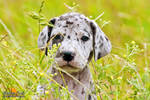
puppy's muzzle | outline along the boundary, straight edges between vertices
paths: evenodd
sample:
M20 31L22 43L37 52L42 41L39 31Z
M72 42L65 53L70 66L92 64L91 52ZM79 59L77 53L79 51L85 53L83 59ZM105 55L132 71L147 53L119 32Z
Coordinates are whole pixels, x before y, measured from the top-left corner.
M75 53L68 51L63 52L61 53L63 60L67 62L71 62L74 58L75 57Z

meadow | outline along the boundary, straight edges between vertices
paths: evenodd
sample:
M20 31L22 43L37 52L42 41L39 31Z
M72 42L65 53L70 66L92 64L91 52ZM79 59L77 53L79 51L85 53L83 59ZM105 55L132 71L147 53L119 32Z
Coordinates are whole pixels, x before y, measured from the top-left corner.
M58 16L67 12L75 11L83 14L96 21L101 28L109 38L112 44L112 52L107 56L102 58L96 62L93 59L90 63L90 68L93 75L96 90L95 92L97 96L98 100L150 100L150 0L0 0L0 100L31 100L33 95L37 94L36 89L39 83L44 84L49 84L48 78L49 80L53 75L49 76L45 74L48 67L54 62L53 58L57 49L58 47L54 46L54 49L48 52L53 56L49 57L45 57L43 52L40 51L37 46L37 41L39 33L51 18ZM63 100L69 100L71 93L67 91L67 87L64 87L59 93L58 89L60 85L56 83L47 87L50 88L55 88L56 92L52 94L57 98L62 94L66 94L60 97ZM3 97L10 92L14 94L18 92L21 97ZM49 96L50 92L47 91L45 95L42 95L43 98L47 98Z

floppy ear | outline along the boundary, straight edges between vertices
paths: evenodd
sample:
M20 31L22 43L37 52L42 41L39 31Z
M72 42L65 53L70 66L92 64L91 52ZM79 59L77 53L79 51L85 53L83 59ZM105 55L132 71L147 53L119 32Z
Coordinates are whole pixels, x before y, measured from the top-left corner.
M42 50L44 50L46 47L46 51L47 50L46 46L50 39L51 34L53 27L54 26L45 26L41 32L40 33L38 39L38 47ZM53 25L55 24L56 18L53 18L52 21L51 19L49 23ZM47 51L46 52L47 54Z
M94 53L95 61L96 61L102 57L108 54L109 52L110 54L111 48L111 44L108 38L107 37L97 24L96 24L93 20L90 24L93 34L93 45Z

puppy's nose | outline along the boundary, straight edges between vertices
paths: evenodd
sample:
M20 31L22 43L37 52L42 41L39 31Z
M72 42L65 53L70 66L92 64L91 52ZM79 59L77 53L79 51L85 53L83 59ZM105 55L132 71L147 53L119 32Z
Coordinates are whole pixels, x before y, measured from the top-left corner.
M72 61L74 58L75 54L72 52L64 52L62 53L63 55L63 60L67 61L68 62Z

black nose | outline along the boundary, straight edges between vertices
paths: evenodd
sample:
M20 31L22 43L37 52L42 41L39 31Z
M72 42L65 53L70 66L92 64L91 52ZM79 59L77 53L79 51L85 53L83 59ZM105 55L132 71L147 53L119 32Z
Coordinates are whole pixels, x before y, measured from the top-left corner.
M64 52L62 53L63 55L63 60L67 61L68 62L72 61L74 57L75 54L71 52Z

